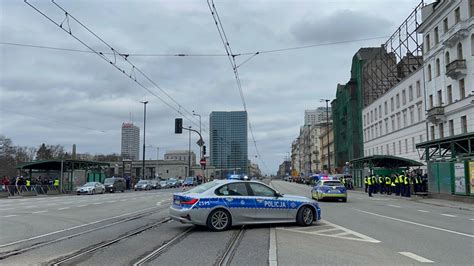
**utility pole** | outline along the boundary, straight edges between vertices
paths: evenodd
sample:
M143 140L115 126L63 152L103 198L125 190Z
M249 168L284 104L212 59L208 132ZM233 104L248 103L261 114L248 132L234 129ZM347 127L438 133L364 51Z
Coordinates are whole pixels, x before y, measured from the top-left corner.
M191 176L191 130L189 130L189 143L188 158L188 177ZM189 129L193 128L190 126L189 126Z
M144 102L139 102L144 104L144 119L143 136L143 149L142 166L142 178L145 179L145 141L146 123L146 106L148 102L149 101L142 101Z
M201 133L202 135L201 129L202 131L201 124L201 115L197 114L193 109L192 113L194 116L198 116L199 118L199 133L202 137ZM202 150L202 145L198 145L200 146L200 159L204 158L204 156Z

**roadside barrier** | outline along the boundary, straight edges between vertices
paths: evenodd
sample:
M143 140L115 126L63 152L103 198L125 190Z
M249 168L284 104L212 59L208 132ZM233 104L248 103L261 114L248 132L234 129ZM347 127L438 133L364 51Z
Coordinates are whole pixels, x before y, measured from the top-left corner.
M3 197L26 196L49 195L58 195L59 193L59 188L53 185L32 185L28 186L24 185L11 185L5 186L7 185L1 185L0 188L0 198Z

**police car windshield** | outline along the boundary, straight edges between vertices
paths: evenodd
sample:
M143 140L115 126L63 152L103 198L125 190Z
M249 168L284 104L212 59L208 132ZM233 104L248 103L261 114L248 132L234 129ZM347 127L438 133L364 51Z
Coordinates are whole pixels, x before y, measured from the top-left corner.
M217 181L213 181L211 182L205 183L187 191L188 192L184 192L184 194L197 193L202 193L208 190L216 185Z
M330 186L338 186L342 185L341 182L337 181L327 181L323 183L323 185Z

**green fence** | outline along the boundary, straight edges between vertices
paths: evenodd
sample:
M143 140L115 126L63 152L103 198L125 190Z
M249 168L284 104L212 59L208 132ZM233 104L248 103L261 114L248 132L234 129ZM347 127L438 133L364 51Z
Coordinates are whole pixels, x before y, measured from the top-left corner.
M103 183L105 179L105 174L103 173L88 173L87 176L87 182L98 182Z
M474 176L470 177L472 171L474 170L469 168L474 166L473 161L467 160L454 162L428 162L428 189L430 193L465 195L474 195L473 182L474 180L470 181Z

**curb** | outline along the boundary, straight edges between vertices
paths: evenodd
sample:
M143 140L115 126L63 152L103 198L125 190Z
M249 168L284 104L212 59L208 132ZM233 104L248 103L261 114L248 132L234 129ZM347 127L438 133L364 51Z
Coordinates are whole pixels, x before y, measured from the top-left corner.
M417 196L408 198L404 197L383 196L389 198L400 199L408 201L414 201L425 204L441 207L445 207L450 208L463 210L470 211L474 211L474 209L467 208L463 207L454 206L436 203L426 202L422 201L425 200L424 198L420 197ZM366 194L364 191L354 190L351 191L357 193L362 194Z

